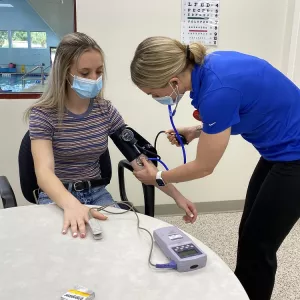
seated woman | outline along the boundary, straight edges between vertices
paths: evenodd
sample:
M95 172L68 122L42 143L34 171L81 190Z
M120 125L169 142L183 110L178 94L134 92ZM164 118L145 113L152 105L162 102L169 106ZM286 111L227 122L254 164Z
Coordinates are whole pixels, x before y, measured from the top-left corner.
M41 190L38 200L38 204L48 204L54 202L64 210L64 223L62 233L66 234L70 226L74 237L78 237L78 230L81 237L86 237L85 225L88 220L88 207L84 205L108 205L114 203L101 178L99 158L108 148L108 137L125 125L124 120L114 106L109 101L104 100L102 88L105 68L103 51L93 39L82 33L73 33L65 36L58 46L55 59L49 79L48 86L40 99L26 111L26 117L29 121L29 127L33 159L38 183ZM197 213L194 205L180 194L173 185L159 188L175 200L178 206L186 211L185 221L193 223L196 219ZM87 182L84 189L78 190L75 183L79 181ZM107 217L93 210L93 216L104 221ZM141 168L134 159L131 163L135 171Z

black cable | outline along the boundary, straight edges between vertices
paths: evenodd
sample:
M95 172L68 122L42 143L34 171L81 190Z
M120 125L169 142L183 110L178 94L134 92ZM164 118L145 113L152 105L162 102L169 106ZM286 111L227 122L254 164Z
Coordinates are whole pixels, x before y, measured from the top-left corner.
M157 154L144 148L145 147L142 147L136 144L136 147L142 151L143 152L145 152L151 155L157 157L155 158L161 159L161 157Z
M158 138L160 134L165 133L167 132L163 131L160 131L156 136L154 144L154 148L157 149L156 147L157 141ZM180 137L183 143L183 144L188 145L188 143L186 139L183 135L179 134ZM176 139L178 143L179 143L179 142L176 136L175 137Z
M165 131L160 131L156 136L154 143L154 148L157 149L156 147L158 138L160 134L165 133Z

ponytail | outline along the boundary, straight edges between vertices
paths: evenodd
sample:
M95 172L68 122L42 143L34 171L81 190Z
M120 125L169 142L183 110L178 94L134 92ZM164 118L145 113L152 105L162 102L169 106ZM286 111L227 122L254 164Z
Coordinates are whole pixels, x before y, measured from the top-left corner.
M202 44L194 42L187 46L187 59L193 64L197 64L202 65L204 61L204 59L207 53L207 51L206 49Z

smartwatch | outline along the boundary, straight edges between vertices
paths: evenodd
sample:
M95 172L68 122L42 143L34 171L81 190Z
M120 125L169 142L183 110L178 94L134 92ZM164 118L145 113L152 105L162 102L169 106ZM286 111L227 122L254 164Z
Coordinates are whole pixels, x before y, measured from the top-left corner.
M157 186L161 186L161 187L166 185L166 184L162 178L162 171L158 171L160 172L157 172L156 177L156 183L159 185Z

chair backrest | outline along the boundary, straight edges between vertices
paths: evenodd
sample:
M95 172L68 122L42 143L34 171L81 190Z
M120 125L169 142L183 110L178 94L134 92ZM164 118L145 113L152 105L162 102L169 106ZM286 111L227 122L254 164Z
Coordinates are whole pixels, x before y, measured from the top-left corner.
M32 203L36 203L33 193L34 190L38 189L38 186L35 172L33 159L31 151L31 142L29 134L29 131L27 131L23 138L20 146L18 158L19 168L19 175L21 188L23 195L28 201ZM110 156L108 148L99 158L100 168L102 178L109 178L111 181L112 173L112 169Z
M33 191L37 189L38 187L37 181L34 169L34 164L32 155L31 150L31 142L29 134L29 131L27 131L23 138L20 146L18 158L19 170L19 174L21 189L24 197L31 203L36 203L33 195Z

